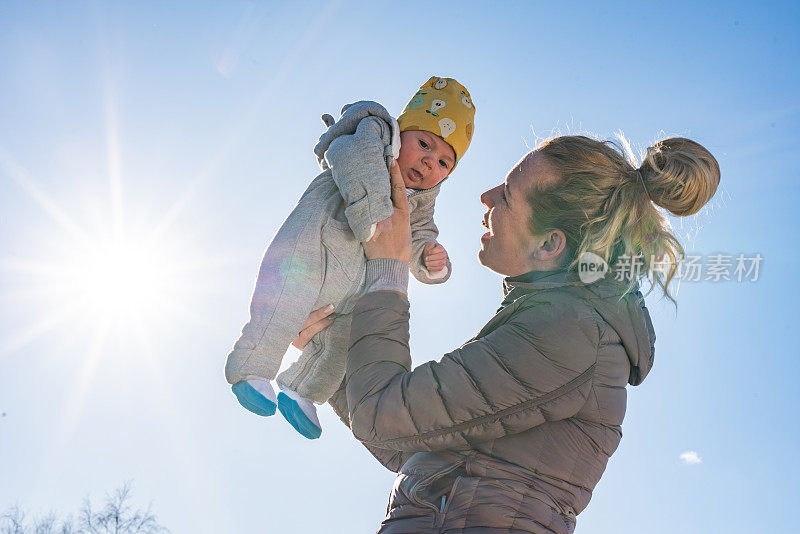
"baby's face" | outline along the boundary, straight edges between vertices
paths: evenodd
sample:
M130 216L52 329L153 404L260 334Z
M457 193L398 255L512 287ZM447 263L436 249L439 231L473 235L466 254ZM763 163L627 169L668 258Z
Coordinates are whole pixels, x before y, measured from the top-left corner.
M400 133L401 147L397 161L406 187L416 189L428 189L438 184L449 174L455 162L455 154L453 148L446 142L439 137L427 131L415 130L408 130Z

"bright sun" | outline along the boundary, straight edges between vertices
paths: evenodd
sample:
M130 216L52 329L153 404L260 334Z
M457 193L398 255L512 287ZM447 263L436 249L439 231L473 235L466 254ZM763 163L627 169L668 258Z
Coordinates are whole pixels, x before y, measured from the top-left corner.
M199 256L175 223L187 196L180 198L159 217L146 217L152 206L142 207L142 212L124 203L119 173L111 172L109 189L100 184L83 203L69 194L49 195L7 153L0 152L0 174L12 179L40 209L43 217L32 217L18 238L25 256L0 255L0 267L6 292L4 299L17 313L17 325L0 342L0 355L11 354L33 343L43 342L38 349L46 351L46 358L56 361L66 354L77 355L74 375L67 379L74 385L63 409L61 435L73 427L90 387L98 377L105 377L114 372L128 373L138 367L156 386L163 383L164 347L175 341L174 336L186 333L177 326L201 321L193 311L196 296L206 289L199 280L203 270L217 267L226 260ZM101 201L103 190L112 194Z
M159 334L179 322L192 322L196 320L189 303L203 288L197 286L197 270L217 266L221 260L202 258L187 245L187 240L172 223L186 198L181 198L160 217L148 220L124 205L119 180L111 180L111 199L103 201L96 197L79 207L76 201L62 198L57 202L43 191L7 154L0 153L0 172L12 178L31 198L48 217L32 235L42 236L28 249L35 254L26 258L0 257L0 271L13 274L26 299L32 306L31 323L2 342L0 352L11 352L50 332L63 343L84 338L94 351L102 352L109 343L126 346L133 352L157 340ZM115 360L124 357L121 351L115 350ZM128 210L129 222L123 216L123 206Z
M79 287L85 288L95 306L100 309L109 308L115 312L124 312L127 308L139 309L147 303L153 302L159 294L164 281L162 274L158 268L159 256L148 250L121 243L101 251L95 256L89 256L80 263L76 278Z
M51 331L63 341L73 336L89 340L101 340L103 344L123 344L134 350L157 340L161 330L193 315L186 303L202 288L192 287L193 273L202 263L195 255L192 261L177 256L187 251L176 251L175 246L151 235L112 238L102 235L83 235L78 240L66 233L56 232L42 248L49 251L46 260L0 258L0 266L15 271L31 296L30 301L37 313L29 327L17 333L16 339L8 340L4 349L14 350ZM116 360L124 355L115 350Z
M60 276L66 294L83 302L84 315L88 320L112 319L119 324L131 320L142 320L155 315L171 304L169 298L175 288L170 286L170 280L173 276L174 267L166 251L136 240L125 241L120 240L88 250L80 251L61 260L62 270Z

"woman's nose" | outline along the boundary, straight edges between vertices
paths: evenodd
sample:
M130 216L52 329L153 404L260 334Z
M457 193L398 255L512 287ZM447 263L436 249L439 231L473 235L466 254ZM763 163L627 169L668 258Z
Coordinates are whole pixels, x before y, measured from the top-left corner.
M492 199L493 193L497 190L497 186L495 188L488 190L481 194L480 199L481 203L488 207L492 207L494 203Z

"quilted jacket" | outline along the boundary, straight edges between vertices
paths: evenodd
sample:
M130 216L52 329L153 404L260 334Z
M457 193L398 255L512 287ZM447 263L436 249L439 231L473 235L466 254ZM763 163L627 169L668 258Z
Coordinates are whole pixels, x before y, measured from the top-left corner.
M383 465L398 473L380 533L438 532L457 533L573 533L576 516L586 507L608 461L619 444L626 405L626 385L640 385L653 364L655 334L641 293L608 279L586 286L563 272L542 273L535 281L504 280L505 298L500 309L473 339L439 359L412 368L409 347L409 304L405 295L387 290L367 293L355 304L345 380L330 402L340 417Z

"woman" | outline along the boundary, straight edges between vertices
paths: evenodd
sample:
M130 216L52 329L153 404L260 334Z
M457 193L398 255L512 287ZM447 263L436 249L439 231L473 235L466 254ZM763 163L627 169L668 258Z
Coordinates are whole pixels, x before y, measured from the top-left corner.
M621 427L626 405L626 384L639 385L652 367L655 335L634 273L621 283L611 274L589 285L581 282L575 269L582 254L592 251L613 266L619 258L641 262L641 272L670 299L668 288L683 250L655 204L679 216L694 214L714 195L720 178L718 163L704 147L686 138L669 138L650 147L642 165L635 169L614 145L575 135L551 139L524 157L501 184L481 195L488 232L481 238L480 263L505 276L502 307L474 338L440 359L411 369L406 292L411 241L402 177L392 173L394 213L391 231L365 247L368 259L366 292L355 306L345 381L330 403L353 432L386 467L398 473L380 533L439 532L570 533L621 438ZM300 345L328 323L322 311L313 314L298 341Z

